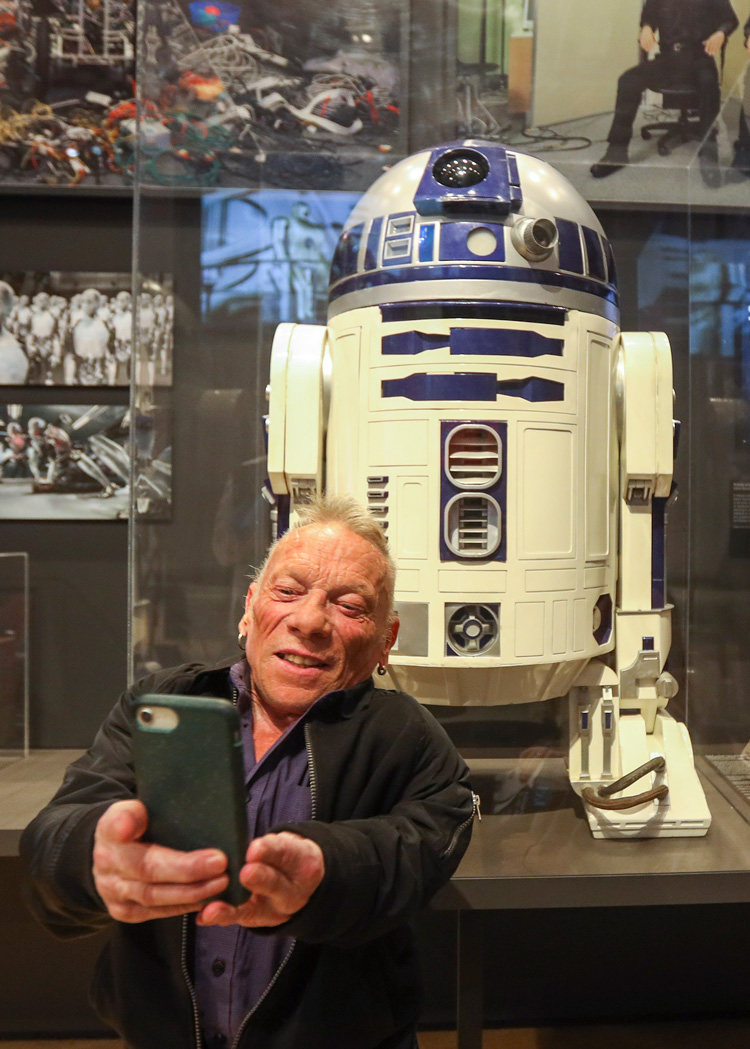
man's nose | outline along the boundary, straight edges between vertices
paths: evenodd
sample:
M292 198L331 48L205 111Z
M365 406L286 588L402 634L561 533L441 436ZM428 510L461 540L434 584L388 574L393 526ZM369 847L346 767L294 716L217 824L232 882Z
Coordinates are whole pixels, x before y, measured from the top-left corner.
M289 625L303 634L310 636L329 633L330 623L328 614L327 601L325 595L310 592L296 601Z

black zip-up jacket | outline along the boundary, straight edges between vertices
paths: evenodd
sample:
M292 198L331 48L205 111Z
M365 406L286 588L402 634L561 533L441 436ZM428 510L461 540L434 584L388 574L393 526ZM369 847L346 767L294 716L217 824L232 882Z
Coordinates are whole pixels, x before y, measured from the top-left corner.
M300 833L319 843L325 858L325 877L307 904L283 925L267 930L295 936L296 944L241 1030L235 1045L240 1049L369 1049L417 1020L421 993L413 942L407 922L452 875L469 841L474 807L467 768L440 726L418 702L403 693L380 690L371 681L330 694L315 706L305 730L310 765L315 819L272 828ZM135 697L154 691L233 698L228 665L210 668L192 664L155 675L124 694L103 725L89 751L69 768L59 792L23 833L20 852L29 871L29 905L43 924L59 937L75 937L109 926L110 936L96 967L91 994L96 1011L134 1049L192 1049L199 1041L191 973L193 918L184 917L129 924L112 921L96 891L91 870L94 831L99 817L113 801L136 796L131 749L132 714Z

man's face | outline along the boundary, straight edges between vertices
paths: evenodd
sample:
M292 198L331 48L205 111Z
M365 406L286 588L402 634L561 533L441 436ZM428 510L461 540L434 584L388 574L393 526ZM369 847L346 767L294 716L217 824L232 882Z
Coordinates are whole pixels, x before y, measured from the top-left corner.
M245 613L239 624L240 633L247 634L246 655L252 671L253 690L263 704L281 712L301 714L319 697L335 689L350 687L366 679L380 662L384 662L397 633L397 622L389 628L385 583L387 574L385 560L375 546L340 525L312 525L291 532L277 545L260 580L249 587Z

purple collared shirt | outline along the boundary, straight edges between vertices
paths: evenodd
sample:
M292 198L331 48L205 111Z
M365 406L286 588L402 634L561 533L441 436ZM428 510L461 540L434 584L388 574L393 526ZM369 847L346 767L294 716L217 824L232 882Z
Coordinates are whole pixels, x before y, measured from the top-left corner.
M194 982L205 1046L209 1049L220 1049L231 1046L245 1017L259 1001L292 945L292 938L281 934L260 936L251 929L238 926L220 927L195 926ZM310 819L312 815L310 780L303 726L306 714L289 728L260 760L256 761L253 733L252 704L249 689L249 667L244 659L232 666L230 674L233 685L237 688L243 740L248 823L250 839L261 836L278 823Z

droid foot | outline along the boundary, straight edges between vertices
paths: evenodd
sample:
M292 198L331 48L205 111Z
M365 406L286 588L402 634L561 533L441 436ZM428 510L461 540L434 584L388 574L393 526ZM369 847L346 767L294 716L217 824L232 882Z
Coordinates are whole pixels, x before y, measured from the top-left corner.
M626 146L618 145L610 145L607 149L601 160L591 166L590 171L593 178L599 179L607 177L619 170L628 163L628 152Z

